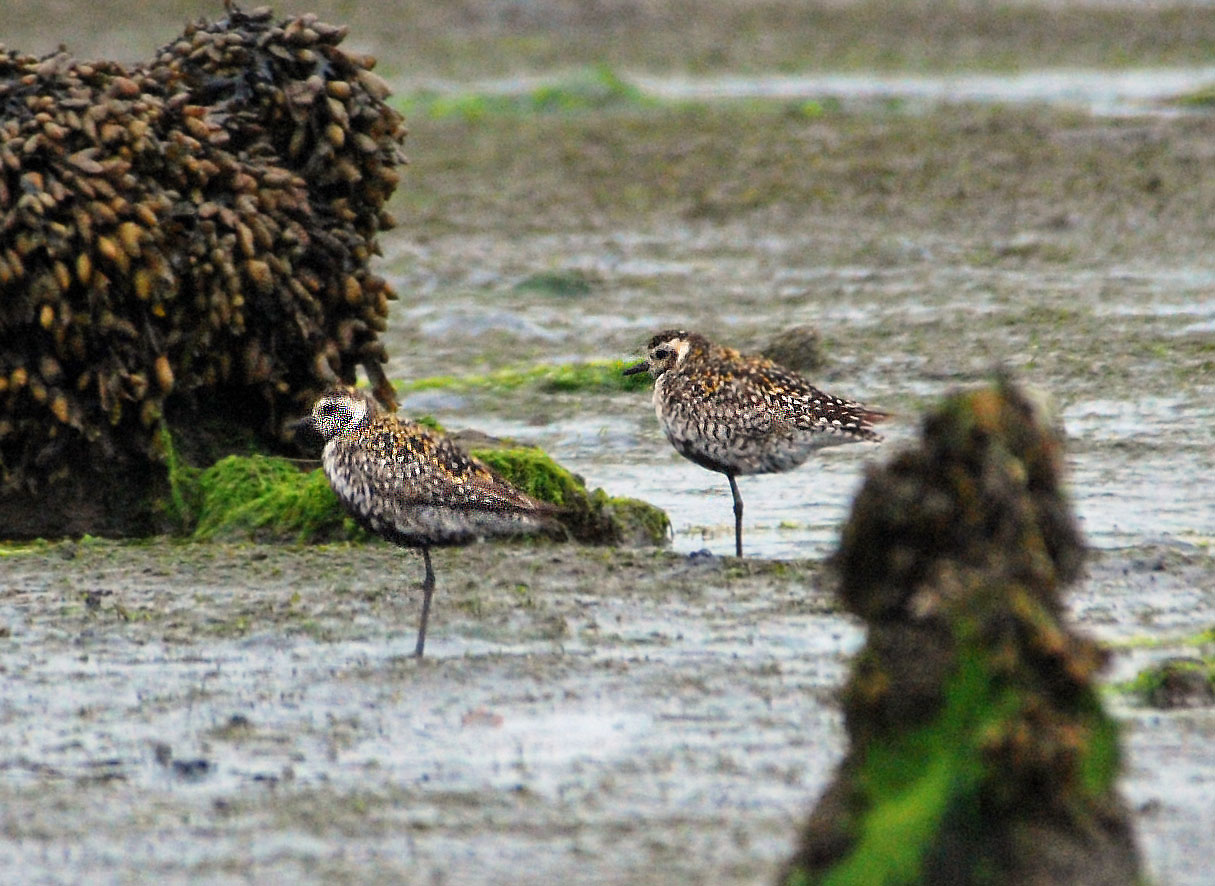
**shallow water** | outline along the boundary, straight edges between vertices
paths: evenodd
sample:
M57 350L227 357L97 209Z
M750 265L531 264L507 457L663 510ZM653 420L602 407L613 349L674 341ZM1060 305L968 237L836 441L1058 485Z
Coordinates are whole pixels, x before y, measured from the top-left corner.
M1113 71L1060 69L999 74L965 72L945 75L900 74L896 75L838 74L745 77L731 76L694 79L638 78L636 82L645 91L668 99L691 100L763 98L772 99L815 99L832 98L844 101L897 101L925 104L956 102L1011 103L1042 103L1080 108L1094 114L1140 114L1167 99L1196 90L1215 81L1215 66L1187 68L1156 68Z
M844 103L899 102L911 107L928 107L945 103L1028 103L1072 107L1096 114L1179 113L1178 109L1164 102L1215 83L1215 65L1188 67L1129 68L1120 70L1059 68L1001 73L960 72L944 74L902 73L883 74L826 72L786 74L680 76L625 72L622 79L638 88L643 95L668 101L775 100L839 101ZM424 90L447 94L529 95L543 87L564 82L558 77L543 75L454 83L428 78L402 80L402 92Z
M829 551L865 468L913 436L917 409L959 384L979 382L997 365L1011 367L1054 399L1069 437L1070 482L1075 505L1092 544L1111 549L1168 537L1195 543L1208 542L1215 527L1215 484L1194 481L1215 472L1215 379L1172 362L1173 341L1203 334L1195 328L1215 321L1210 268L1092 267L979 267L949 259L897 268L817 265L812 248L798 249L799 239L769 234L754 254L739 253L731 232L705 227L629 238L642 253L667 256L651 277L616 276L612 260L592 264L587 256L613 251L620 235L547 235L511 242L510 261L530 255L552 267L585 269L590 263L601 280L591 298L570 301L515 288L512 274L494 272L495 251L482 252L482 284L471 287L465 278L431 278L436 297L425 310L432 324L451 318L427 359L427 373L458 374L487 360L509 366L512 353L534 353L545 362L593 358L633 359L651 331L672 326L710 330L722 342L745 346L794 323L812 323L827 342L828 366L814 381L832 393L855 397L899 413L882 445L863 444L823 450L794 472L741 478L747 554L763 557L822 556ZM661 436L648 395L573 395L526 392L501 398L470 392L454 396L428 391L406 397L404 411L433 412L448 426L471 424L491 433L537 442L596 486L654 501L671 514L675 551L732 551L733 513L726 480L681 459ZM393 319L388 335L390 354L409 355L416 346L409 312ZM427 274L425 261L417 261L396 284L408 292ZM415 359L402 355L389 364L389 374L410 377ZM512 315L529 324L500 322L487 347L484 324Z

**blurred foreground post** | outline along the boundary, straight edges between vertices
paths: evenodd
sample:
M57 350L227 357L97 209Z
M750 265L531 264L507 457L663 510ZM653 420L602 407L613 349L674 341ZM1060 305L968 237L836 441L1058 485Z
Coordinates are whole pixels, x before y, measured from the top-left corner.
M850 745L848 754L805 825L797 851L781 877L782 884L1062 884L1100 886L1140 882L1138 852L1126 809L1114 789L1120 760L1116 726L1103 710L1092 680L1104 661L1100 649L1062 624L1061 587L1076 578L1083 558L1083 542L1061 487L1061 437L1025 393L1004 380L994 387L955 395L924 421L922 442L871 474L857 498L837 556L845 605L868 623L868 642L856 657L843 700Z

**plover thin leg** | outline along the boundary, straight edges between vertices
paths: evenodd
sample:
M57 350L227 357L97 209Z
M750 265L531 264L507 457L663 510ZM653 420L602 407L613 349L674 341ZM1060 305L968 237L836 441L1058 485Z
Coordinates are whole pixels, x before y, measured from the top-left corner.
M422 609L414 657L421 658L423 654L430 607L435 584L435 576L433 570L428 546L422 546L421 551L425 566L425 575L422 587L423 595Z
M729 483L733 498L734 505L735 525L736 547L736 556L741 559L743 555L742 540L742 532L743 502L733 473L726 473Z

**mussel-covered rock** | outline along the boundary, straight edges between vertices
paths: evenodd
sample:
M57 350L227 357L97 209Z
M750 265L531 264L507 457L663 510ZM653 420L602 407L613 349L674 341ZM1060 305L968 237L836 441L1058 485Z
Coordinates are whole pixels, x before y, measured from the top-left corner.
M236 427L264 443L278 439L284 419L304 413L317 393L338 381L352 383L360 365L385 403L394 398L380 366L387 358L377 334L385 329L391 287L368 269L378 233L394 223L383 207L397 184L405 130L370 59L339 47L347 32L308 15L276 22L269 10L230 11L222 21L194 23L146 64L128 69L116 63L77 60L62 51L40 59L0 49L0 522L8 535L138 531L156 523L155 515L133 504L163 480L162 421L167 420L184 452L212 441L226 449Z

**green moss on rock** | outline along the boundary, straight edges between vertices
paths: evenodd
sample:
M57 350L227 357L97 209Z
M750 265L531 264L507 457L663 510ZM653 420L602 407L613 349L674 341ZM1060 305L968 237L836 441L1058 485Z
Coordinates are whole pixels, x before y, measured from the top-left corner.
M169 495L161 507L172 516L182 532L200 540L233 536L250 537L265 541L311 542L369 538L343 510L321 470L302 471L289 459L264 455L228 456L203 471L182 464L173 454L171 439L165 434L162 441L169 470ZM477 450L472 454L529 495L562 508L559 518L574 539L588 543L660 546L667 542L669 522L663 511L636 499L610 497L600 489L588 492L582 479L557 464L540 449L529 447Z
M617 543L629 546L662 546L670 542L671 524L666 512L644 501L635 498L609 496L601 489L596 489L591 495L592 507L601 510L614 527L614 538Z
M293 462L283 458L256 455L226 457L198 475L198 507L193 538L205 539L235 535L247 535L263 540L310 542L362 537L362 530L345 514L321 470L302 472Z
M198 481L201 470L185 464L179 456L172 433L166 423L162 422L159 429L157 442L160 456L166 468L169 491L167 499L161 503L162 508L173 522L178 531L185 532L191 528L199 510L201 492Z
M949 817L975 819L985 767L979 738L1009 714L1017 702L1009 689L1000 685L977 655L968 654L942 686L943 704L939 716L925 726L892 736L890 740L872 745L857 771L857 781L867 809L856 823L857 840L851 850L822 881L833 886L912 883L921 883L936 837Z
M601 489L588 491L582 478L561 467L540 449L533 447L513 447L497 449L476 449L471 453L518 488L535 498L554 504L563 509L560 519L575 539L592 543L621 544L635 546L661 546L668 542L669 520L663 511L643 501L609 496Z
M1174 657L1147 667L1124 687L1149 706L1161 708L1179 708L1215 705L1215 658Z
M514 447L498 449L476 449L470 453L495 471L514 486L532 497L564 507L575 507L587 498L585 486L582 480L558 464L539 448L531 447Z

